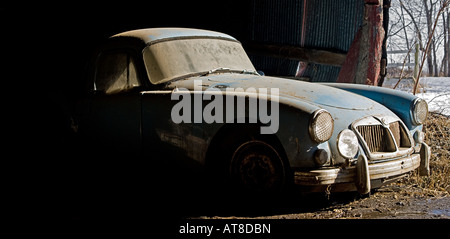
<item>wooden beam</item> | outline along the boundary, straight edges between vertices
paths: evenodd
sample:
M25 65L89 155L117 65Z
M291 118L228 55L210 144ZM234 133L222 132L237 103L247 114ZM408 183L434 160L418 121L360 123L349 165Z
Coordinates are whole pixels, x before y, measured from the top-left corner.
M314 63L318 64L338 66L342 66L346 58L346 54L334 52L326 50L313 49L295 46L283 45L266 44L250 43L243 43L245 50L250 54L266 56L281 58L286 58L288 59Z
M414 67L415 65L415 63L404 63L406 64L402 63L388 63L387 66L387 68L402 67L403 65L407 67Z
M387 68L391 68L404 66L403 65L403 63L399 62L395 63L388 63ZM411 63L405 63L405 66L412 67L410 66L414 66L417 64Z

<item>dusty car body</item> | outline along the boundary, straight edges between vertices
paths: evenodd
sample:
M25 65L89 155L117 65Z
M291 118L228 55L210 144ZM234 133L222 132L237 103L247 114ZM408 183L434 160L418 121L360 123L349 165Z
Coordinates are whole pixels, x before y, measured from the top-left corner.
M207 170L216 177L248 190L278 192L293 184L308 192L333 191L358 191L364 194L407 173L420 167L422 174L428 174L429 148L423 141L422 125L428 111L426 102L412 95L384 88L360 85L327 83L319 84L258 75L238 40L225 34L204 30L173 28L155 28L130 31L113 36L94 54L87 73L86 97L81 101L76 119L78 133L95 144L97 150L122 150L142 156L164 154L164 160L180 159ZM172 110L182 97L172 98L177 94L193 98L192 103L195 109L195 97L202 97L202 110L214 99L206 94L226 96L230 94L249 105L252 99L262 97L257 94L237 94L226 89L247 89L251 88L278 89L278 97L266 99L276 102L279 107L278 127L270 134L261 134L262 121L250 119L250 107L245 108L245 119L211 123L196 121L176 123L171 118ZM223 109L227 107L227 102L223 101Z

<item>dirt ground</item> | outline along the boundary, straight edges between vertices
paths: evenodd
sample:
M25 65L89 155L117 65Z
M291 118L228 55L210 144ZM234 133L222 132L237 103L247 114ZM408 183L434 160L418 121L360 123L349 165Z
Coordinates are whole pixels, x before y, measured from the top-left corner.
M419 177L417 172L413 172L396 182L373 191L369 196L361 197L353 193L336 194L327 196L323 195L308 196L288 205L271 211L262 212L256 212L249 216L202 216L198 218L228 218L232 219L243 218L268 219L333 219L337 218L368 219L450 219L450 127L449 120L446 116L430 113L424 130L426 134L426 142L432 147L432 156L430 160L431 175L427 177Z
M313 212L309 212L279 215L264 216L255 218L280 219L335 219L339 218L356 219L429 219L450 219L450 198L448 194L442 193L443 194L430 193L413 186L400 186L395 184L381 188L376 192L369 196L364 198L360 198L356 197L352 200L347 200L340 198L330 200L329 205L323 208Z

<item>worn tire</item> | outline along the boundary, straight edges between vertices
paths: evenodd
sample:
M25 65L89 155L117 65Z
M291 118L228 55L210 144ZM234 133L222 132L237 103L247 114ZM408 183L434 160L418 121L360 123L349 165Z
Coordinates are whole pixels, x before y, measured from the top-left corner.
M278 193L284 190L286 186L286 177L287 175L284 163L280 154L272 145L260 140L250 140L241 144L235 149L230 162L229 174L232 183L237 189L246 193L255 194L273 194Z

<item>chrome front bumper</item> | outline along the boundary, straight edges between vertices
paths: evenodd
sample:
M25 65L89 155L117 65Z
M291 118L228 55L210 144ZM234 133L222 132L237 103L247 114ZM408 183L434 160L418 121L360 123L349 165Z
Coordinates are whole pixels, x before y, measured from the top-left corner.
M294 177L295 183L307 191L311 192L332 191L358 191L363 194L367 193L367 190L380 187L385 184L389 183L403 176L407 173L414 170L422 165L428 166L430 154L425 154L415 153L408 156L393 160L380 162L368 163L366 157L361 154L357 161L365 161L368 169L364 170L364 163L360 163L344 168L332 168L332 167L306 171L294 171ZM429 147L423 143L422 148L426 149L425 151L429 152ZM371 179L366 182L361 182L364 178ZM361 183L364 189L361 189ZM363 165L362 169L359 165Z

